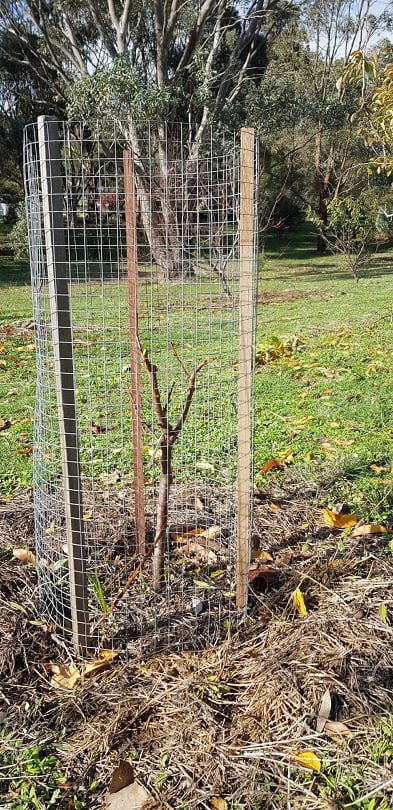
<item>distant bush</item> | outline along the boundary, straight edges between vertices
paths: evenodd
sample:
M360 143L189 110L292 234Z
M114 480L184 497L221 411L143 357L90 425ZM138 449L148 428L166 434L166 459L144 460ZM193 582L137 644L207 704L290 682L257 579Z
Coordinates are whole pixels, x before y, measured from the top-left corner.
M27 224L25 206L23 200L16 206L16 221L10 233L10 242L15 258L24 260L28 259L29 253Z

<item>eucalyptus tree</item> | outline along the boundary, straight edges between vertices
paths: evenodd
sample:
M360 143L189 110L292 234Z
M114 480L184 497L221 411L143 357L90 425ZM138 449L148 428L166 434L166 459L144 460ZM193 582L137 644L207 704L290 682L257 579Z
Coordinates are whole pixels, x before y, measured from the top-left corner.
M92 126L93 120L116 119L122 127L136 157L137 185L140 211L152 252L168 277L180 271L177 240L169 240L164 256L154 221L158 216L168 234L177 214L160 190L165 184L168 174L168 144L162 123L162 119L188 121L190 129L187 145L187 159L189 167L197 160L206 130L211 123L238 123L242 115L242 101L247 83L258 81L266 65L268 44L286 23L294 9L292 0L158 0L88 0L83 4L73 0L18 0L3 0L0 9L0 25L23 51L23 58L33 72L39 71L50 78L51 97L67 97L70 116L77 116ZM145 181L144 164L148 158L138 123L141 119L153 121L159 174L161 178L152 204ZM33 58L29 46L30 35L37 37L38 45Z
M298 19L279 35L272 44L269 64L259 88L250 88L247 101L249 120L260 122L262 141L265 145L270 169L276 176L277 194L283 188L288 189L292 199L297 200L304 211L311 209L313 221L317 221L317 251L325 252L327 245L328 200L338 198L346 192L356 193L356 187L364 181L355 169L365 158L364 144L358 136L353 114L360 102L357 87L344 95L338 80L354 49L364 48L378 26L378 21L371 15L371 0L310 0L302 4Z

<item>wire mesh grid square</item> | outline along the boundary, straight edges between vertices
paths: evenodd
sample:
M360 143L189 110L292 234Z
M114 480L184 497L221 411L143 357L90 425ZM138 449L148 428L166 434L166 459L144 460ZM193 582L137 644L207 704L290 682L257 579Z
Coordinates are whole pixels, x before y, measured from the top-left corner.
M238 471L243 457L249 483L247 536L239 541L249 554L251 527L251 413L244 413L247 447L239 448L239 349L246 347L248 368L252 371L257 253L255 199L257 156L253 142L250 156L248 233L241 233L240 135L209 131L197 147L186 126L147 124L139 127L100 123L94 131L78 123L63 124L44 119L26 128L24 150L26 198L37 350L37 391L34 446L34 487L38 573L43 614L80 649L117 647L137 656L168 645L196 648L220 639L240 616L236 604L239 545ZM245 299L248 315L242 326L240 293L242 270L248 273ZM242 259L242 237L246 244L247 267ZM248 374L247 396L252 398L252 380ZM161 561L152 562L160 545ZM164 528L157 544L160 521Z

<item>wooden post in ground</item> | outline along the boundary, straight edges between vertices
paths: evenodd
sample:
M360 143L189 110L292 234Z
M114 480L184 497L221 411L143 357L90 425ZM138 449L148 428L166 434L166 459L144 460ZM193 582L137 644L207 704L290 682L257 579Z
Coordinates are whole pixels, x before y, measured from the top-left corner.
M52 118L41 115L38 119L38 134L43 213L49 293L57 404L59 424L64 504L69 568L70 600L73 644L77 654L88 652L92 644L89 631L88 592L85 564L82 494L76 413L72 330L69 295L68 266L65 248L63 209L62 167L60 153L58 123Z
M238 375L238 521L236 579L236 604L239 609L245 610L247 606L248 576L250 560L251 504L252 483L251 478L252 371L253 365L253 304L254 236L255 174L255 133L253 128L242 128L241 133L240 156L240 219L239 240L240 258L239 301L239 352Z
M135 505L136 549L138 554L144 555L146 551L145 532L144 489L143 448L142 425L140 355L138 336L138 268L137 245L135 180L133 158L130 150L124 150L123 155L125 210L129 307L130 339L130 390L132 417L134 493Z

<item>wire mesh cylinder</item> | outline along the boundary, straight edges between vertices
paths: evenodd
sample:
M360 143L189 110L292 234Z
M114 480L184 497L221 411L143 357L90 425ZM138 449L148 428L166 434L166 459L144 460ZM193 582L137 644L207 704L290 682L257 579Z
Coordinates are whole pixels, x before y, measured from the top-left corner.
M254 139L220 133L206 130L202 139L182 125L99 124L95 129L45 120L26 128L24 149L26 198L37 349L37 400L35 417L34 472L37 560L43 613L81 649L114 645L135 654L169 644L193 647L221 638L238 615L236 595L246 582L247 571L239 571L239 552L245 566L250 543L252 369L257 248L255 211L257 160ZM246 509L248 517L241 530L240 515Z

